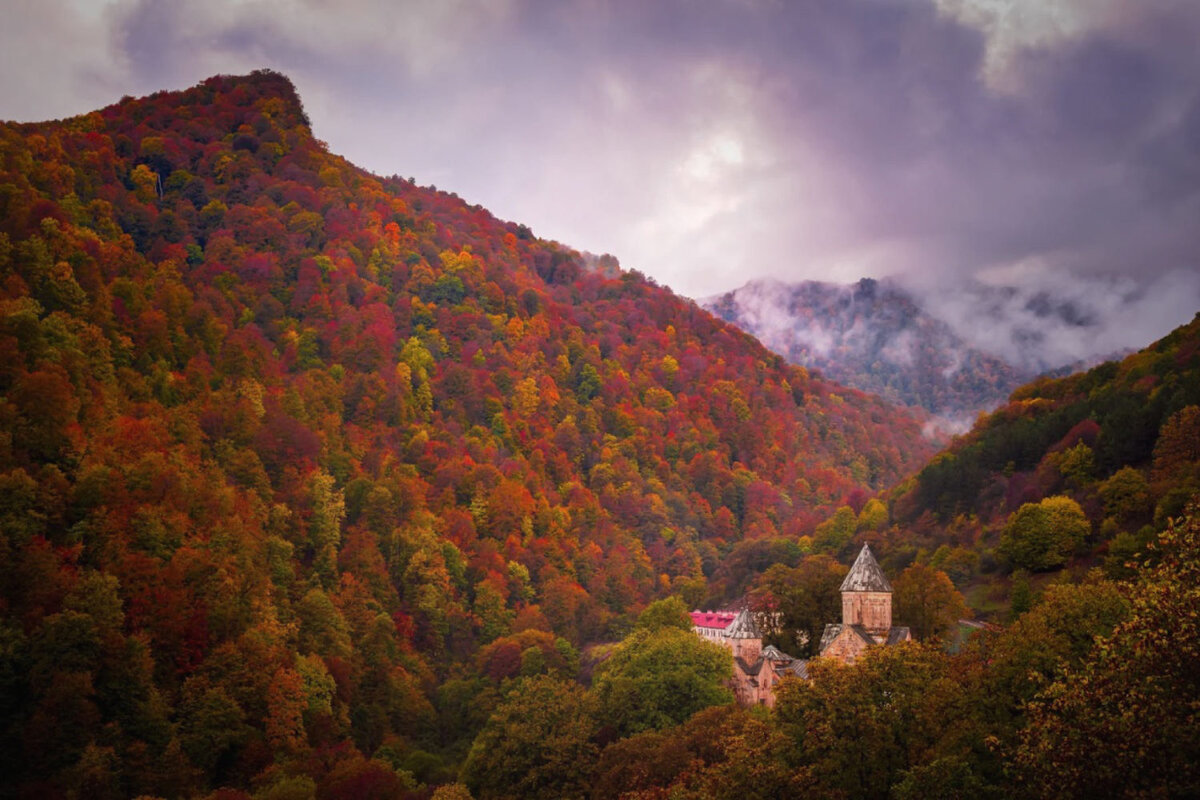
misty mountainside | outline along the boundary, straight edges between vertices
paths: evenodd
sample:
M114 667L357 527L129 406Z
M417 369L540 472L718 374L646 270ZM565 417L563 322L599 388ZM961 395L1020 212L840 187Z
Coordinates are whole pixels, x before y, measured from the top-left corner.
M1165 336L1174 328L1188 322L1200 305L1200 277L1194 271L1182 269L1145 277L1141 282L1115 275L1058 273L1038 270L1008 276L1001 282L974 280L919 282L913 277L900 278L930 315L945 321L951 329L971 346L1002 358L1028 374L1063 377L1107 361L1118 360Z
M218 787L263 790L290 780L320 797L387 796L452 779L488 714L514 679L577 675L580 646L622 638L647 603L674 594L693 608L708 598L710 575L737 549L774 542L787 551L840 506L896 483L932 455L914 415L790 365L750 336L640 275L596 262L446 193L358 169L315 138L294 87L283 75L264 71L135 99L62 121L0 125L0 742L0 796L201 796Z
M790 284L773 281L753 281L729 293L701 300L702 305L725 320L734 323L795 364L819 370L832 379L881 396L895 403L919 407L965 430L979 413L1001 404L1013 389L1038 374L969 344L944 321L928 313L917 296L894 281L865 278L851 286L811 281Z
M884 566L899 569L915 560L948 572L960 586L975 585L1002 599L1012 570L1048 573L1100 565L1113 578L1127 578L1147 555L1146 547L1188 510L1188 503L1200 493L1200 316L1135 354L1060 378L1042 377L1017 389L1003 406L984 416L909 479L868 503L879 503L879 524L864 533L844 524L841 537L831 539L845 555L866 536L885 553ZM854 517L849 508L838 513L849 521ZM822 528L837 528L836 517Z
M1097 542L1130 525L1157 524L1182 513L1187 499L1200 490L1200 333L1200 313L1190 322L1137 353L1061 378L1043 377L1017 389L1006 404L980 419L973 429L928 463L915 477L896 488L895 519L911 531L928 521L950 526L967 518L986 527L1027 504L1061 492L1073 495L1092 516Z

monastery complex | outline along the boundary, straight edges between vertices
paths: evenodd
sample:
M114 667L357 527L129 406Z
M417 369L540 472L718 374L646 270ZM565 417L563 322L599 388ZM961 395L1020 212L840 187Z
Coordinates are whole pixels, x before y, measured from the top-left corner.
M864 545L840 588L842 596L842 622L827 624L820 642L819 656L850 665L868 647L874 645L891 645L911 640L909 628L892 626L892 587L866 544ZM790 657L773 646L762 647L762 635L747 608L737 611L691 612L693 630L700 636L728 647L734 656L734 691L739 702L745 705L774 705L774 688L784 677L793 676L806 679L808 661Z

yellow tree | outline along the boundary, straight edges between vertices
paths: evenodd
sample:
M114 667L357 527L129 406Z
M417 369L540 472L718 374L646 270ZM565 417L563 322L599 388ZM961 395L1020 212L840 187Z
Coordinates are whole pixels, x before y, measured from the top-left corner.
M1078 503L1065 495L1045 498L1038 503L1026 503L1010 516L1002 534L999 550L1015 566L1037 571L1052 569L1063 565L1082 543L1091 529L1090 523Z
M906 569L896 580L895 588L896 616L898 621L909 626L914 637L922 641L932 638L946 639L953 633L957 620L965 616L968 612L963 596L959 593L946 573L928 566L914 564Z

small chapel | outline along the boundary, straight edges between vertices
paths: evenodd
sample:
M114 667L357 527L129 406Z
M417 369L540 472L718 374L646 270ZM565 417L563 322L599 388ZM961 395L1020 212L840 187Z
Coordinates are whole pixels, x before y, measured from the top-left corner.
M783 678L791 676L807 678L807 660L793 658L772 646L762 647L762 636L749 609L744 608L738 611L691 612L694 632L711 641L724 645L732 651L734 671L731 687L739 704L773 706L775 701L774 688Z
M869 545L865 543L840 588L842 599L842 622L826 624L818 652L821 657L832 658L847 664L853 663L866 648L872 645L892 645L912 639L908 626L892 626L892 587L872 554Z
M892 645L912 639L908 627L892 625L892 587L868 547L865 543L840 588L842 599L842 623L827 623L819 647L818 656L852 664L866 648L875 645ZM762 636L749 610L744 608L738 611L691 611L693 631L704 638L728 647L733 652L734 664L733 691L742 705L775 705L774 687L787 676L807 679L808 661L791 657L772 646L762 647Z

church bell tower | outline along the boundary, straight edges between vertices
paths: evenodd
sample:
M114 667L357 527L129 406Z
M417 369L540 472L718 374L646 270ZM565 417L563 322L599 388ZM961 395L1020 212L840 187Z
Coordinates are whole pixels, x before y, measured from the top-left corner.
M858 556L840 587L843 603L843 625L861 625L874 635L886 636L892 625L892 587L871 552L868 545L864 545Z

